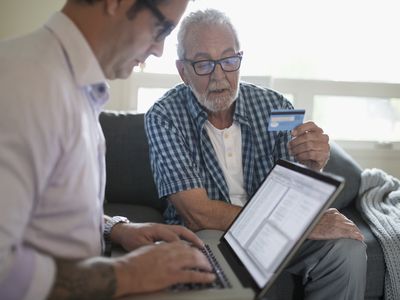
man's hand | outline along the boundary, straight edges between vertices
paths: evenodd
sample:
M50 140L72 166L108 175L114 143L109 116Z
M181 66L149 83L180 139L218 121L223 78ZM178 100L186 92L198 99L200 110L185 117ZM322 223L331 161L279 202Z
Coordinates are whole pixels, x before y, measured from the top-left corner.
M330 152L329 142L329 138L327 134L324 134L323 130L317 126L314 122L307 122L293 129L292 134L293 138L288 144L289 151L294 157L297 161L309 167L314 170L319 171L325 166L329 158Z
M175 225L170 225L151 223L128 223L130 224L121 223L114 226L111 232L111 240L120 245L127 251L133 250L141 246L152 244L158 241L173 242L183 239L200 248L204 246L203 242L191 231L181 226Z
M116 297L130 294L143 293L157 291L178 283L208 283L215 280L215 274L209 273L212 269L206 257L197 249L181 242L175 242L156 245L150 245L142 247L126 255L116 259L115 268L118 283Z
M183 242L175 242L171 243L163 243L159 245L150 245L142 247L121 257L115 258L94 257L83 260L69 260L55 259L57 266L56 278L48 297L49 300L76 299L109 299L134 294L157 291L178 283L208 283L215 280L215 275L211 273L211 267L206 257L197 249Z
M363 241L364 237L356 225L342 214L338 210L334 208L330 208L325 212L320 220L313 230L310 234L308 238L314 240L324 240L333 239L348 238Z

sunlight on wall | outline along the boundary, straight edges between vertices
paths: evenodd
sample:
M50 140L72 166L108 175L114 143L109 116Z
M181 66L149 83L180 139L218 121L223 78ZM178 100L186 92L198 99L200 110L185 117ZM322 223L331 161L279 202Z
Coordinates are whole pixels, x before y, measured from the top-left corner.
M244 56L241 71L243 75L270 75L274 77L387 82L400 82L400 61L397 56L400 51L400 39L396 37L400 26L398 14L400 10L400 0L332 0L328 1L310 0L297 1L293 0L248 0L244 6L241 1L221 0L202 0L189 3L189 12L210 7L222 10L229 16L238 30ZM176 58L176 31L167 39L163 58L149 58L145 71L161 73L176 73L174 62Z

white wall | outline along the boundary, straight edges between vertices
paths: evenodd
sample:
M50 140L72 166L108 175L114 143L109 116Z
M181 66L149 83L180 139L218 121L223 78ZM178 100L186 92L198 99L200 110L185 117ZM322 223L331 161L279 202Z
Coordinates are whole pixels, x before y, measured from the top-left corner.
M0 0L0 39L6 38L30 32L45 22L54 11L60 10L65 2L64 0Z
M59 11L63 6L67 0L0 0L0 40L17 36L28 33L38 28L49 19L49 18L55 11ZM107 104L106 109L117 109L121 107L120 102L126 96L126 88L129 83L127 80L117 80L110 82L111 92L111 101Z

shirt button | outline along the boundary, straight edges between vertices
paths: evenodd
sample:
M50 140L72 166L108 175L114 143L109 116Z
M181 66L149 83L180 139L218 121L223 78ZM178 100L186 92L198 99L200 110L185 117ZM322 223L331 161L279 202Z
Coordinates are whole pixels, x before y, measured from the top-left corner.
M224 136L226 139L229 138L229 134L227 133L225 133Z
M234 155L232 153L228 153L228 157L232 157Z

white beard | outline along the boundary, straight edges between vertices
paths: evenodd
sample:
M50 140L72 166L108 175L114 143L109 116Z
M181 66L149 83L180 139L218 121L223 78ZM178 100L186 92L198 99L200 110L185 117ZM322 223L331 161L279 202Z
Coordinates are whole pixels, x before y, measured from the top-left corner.
M226 84L222 87L215 88L215 85L210 87L207 91L201 94L197 92L194 88L191 87L192 90L200 104L204 107L209 111L214 113L223 111L228 110L238 96L238 87L233 92L230 88L229 84ZM207 95L209 91L217 90L218 89L229 89L229 95L222 95L213 97L213 99L208 98Z

